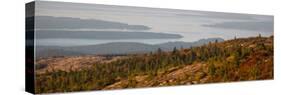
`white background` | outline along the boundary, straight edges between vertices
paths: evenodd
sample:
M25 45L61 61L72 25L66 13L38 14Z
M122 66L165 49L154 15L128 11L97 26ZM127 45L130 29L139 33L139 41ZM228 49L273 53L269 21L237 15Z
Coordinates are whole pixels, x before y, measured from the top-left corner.
M280 95L281 83L281 75L280 60L281 56L280 49L281 51L280 45L281 37L280 35L281 3L277 2L280 0L55 0L57 1L78 2L89 3L104 4L115 5L138 6L148 7L165 8L179 9L196 10L211 11L224 12L243 13L252 14L259 14L274 15L275 28L274 31L274 51L274 63L275 71L274 80L264 81L255 81L247 82L229 83L212 84L200 85L184 86L166 87L156 88L136 89L118 90L104 91L100 91L68 93L66 94L99 95ZM0 17L1 15L0 36L0 95L28 95L30 94L24 91L25 80L24 75L24 45L25 37L24 39L25 27L24 23L25 19L25 3L32 0L1 0ZM60 92L55 94L61 94Z

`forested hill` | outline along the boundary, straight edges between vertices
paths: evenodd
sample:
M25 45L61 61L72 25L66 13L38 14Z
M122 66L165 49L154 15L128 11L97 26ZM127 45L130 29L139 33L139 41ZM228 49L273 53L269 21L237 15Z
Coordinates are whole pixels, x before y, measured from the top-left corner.
M149 44L134 42L115 42L100 44L95 45L77 46L66 47L48 46L37 46L36 49L36 57L38 58L42 58L58 56L72 56L91 55L118 55L137 54L142 54L156 51L159 48L163 50L164 51L172 51L174 47L179 48L189 48L192 46L199 46L205 44L207 44L209 42L215 42L216 40L219 42L221 42L225 40L221 38L208 38L206 39L201 39L197 41L191 42L185 42L181 41L169 42L158 44Z
M36 74L36 93L57 92L72 91L89 90L112 89L146 87L180 85L184 85L208 83L221 82L243 81L250 80L273 79L273 36L269 37L260 37L243 38L239 38L222 42L214 42L198 47L193 47L189 49L183 49L174 48L174 50L170 52L165 52L160 49L157 52L137 55L129 55L124 58L120 58L113 61L108 61L105 63L102 61L92 64L90 68L79 70L70 70L66 71L60 70L54 70L41 74ZM84 62L81 58L80 63ZM86 63L90 65L90 62Z

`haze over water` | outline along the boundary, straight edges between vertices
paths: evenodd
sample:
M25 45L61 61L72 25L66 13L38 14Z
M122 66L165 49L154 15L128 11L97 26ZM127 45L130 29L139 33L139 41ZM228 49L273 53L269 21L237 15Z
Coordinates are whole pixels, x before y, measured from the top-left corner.
M130 32L149 32L156 33L177 34L182 36L181 38L165 39L99 39L91 38L93 39L79 38L51 38L38 36L36 41L37 45L66 46L91 45L115 42L135 42L151 44L156 44L168 42L178 41L191 42L206 38L222 38L226 40L234 38L234 36L239 37L244 37L257 36L259 33L263 36L268 36L273 35L273 16L261 15L243 14L221 13L198 11L181 10L163 9L150 8L132 7L111 6L103 5L90 4L68 3L64 3L41 1L36 1L36 12L35 17L42 17L35 20L36 25L35 30L45 30L50 32L59 30L68 31L107 31ZM58 23L52 23L50 19L62 19L65 21L58 21ZM45 19L49 20L51 22L41 22ZM40 35L41 31L37 31L35 35ZM102 26L98 26L98 23L103 23ZM70 24L69 22L73 22L75 24Z

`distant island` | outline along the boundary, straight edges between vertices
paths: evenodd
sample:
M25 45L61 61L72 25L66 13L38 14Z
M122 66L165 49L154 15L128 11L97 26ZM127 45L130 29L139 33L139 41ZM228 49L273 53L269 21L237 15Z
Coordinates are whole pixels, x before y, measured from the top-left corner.
M72 39L93 39L104 40L104 39L108 40L127 39L179 39L183 37L179 34L164 33L148 32L129 31L128 32L112 31L73 31L55 30L36 30L37 34L36 36L40 39L54 39L58 38L61 39L65 38Z
M36 18L36 24L35 28L38 29L59 29L97 29L119 29L136 30L149 30L150 28L150 27L142 25L130 25L125 23L110 21L101 20L93 19L84 19L68 17L62 17L44 16L35 16L37 17L31 16L33 17L28 17L27 16L26 21L30 23L34 22L34 18ZM27 26L27 29L34 29L30 26Z

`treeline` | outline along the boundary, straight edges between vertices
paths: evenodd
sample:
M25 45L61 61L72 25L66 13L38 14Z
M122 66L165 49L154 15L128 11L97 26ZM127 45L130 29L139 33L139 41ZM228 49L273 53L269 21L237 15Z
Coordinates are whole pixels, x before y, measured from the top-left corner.
M244 39L236 39L220 43L216 42L212 43L209 43L199 47L192 47L188 49L180 48L181 49L174 48L174 50L170 52L164 52L159 48L157 52L138 55L128 55L129 57L124 59L120 59L116 61L109 63L99 63L95 64L89 69L82 70L78 71L71 71L67 72L63 71L49 71L44 74L40 74L36 75L36 93L58 92L88 90L99 90L109 85L124 79L129 81L129 83L122 85L122 88L126 88L135 87L137 83L133 80L130 80L132 77L140 75L149 75L150 78L157 76L158 72L166 70L173 67L177 67L195 64L207 64L208 75L211 77L208 82L232 81L245 80L258 79L272 77L273 74L265 77L259 77L262 68L264 61L262 58L258 58L258 55L262 56L271 57L273 58L273 45L265 45L265 41L270 38L259 37L254 38ZM257 59L253 59L252 65L247 66L242 63L248 62L249 57L257 55ZM266 63L271 63L273 64L272 60ZM271 65L266 64L270 68ZM259 63L258 65L255 63Z

